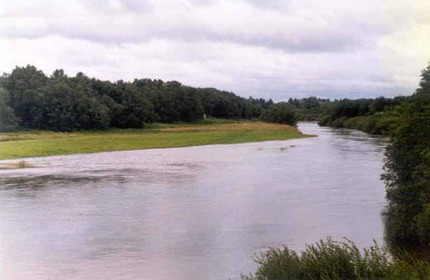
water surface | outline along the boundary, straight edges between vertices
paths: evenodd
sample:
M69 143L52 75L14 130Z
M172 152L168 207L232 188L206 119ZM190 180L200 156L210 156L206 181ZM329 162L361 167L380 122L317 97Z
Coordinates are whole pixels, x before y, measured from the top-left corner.
M306 243L311 243L327 236L338 238L346 236L361 246L371 245L373 239L382 240L383 226L380 214L385 204L383 183L379 179L382 170L383 150L387 140L356 131L343 129L321 128L314 123L302 123L299 127L304 133L317 134L317 138L229 145L222 145L47 157L30 159L35 168L0 171L0 279L188 279L238 279L241 273L248 274L256 268L252 260L253 254L270 246L286 245L294 249L302 249Z

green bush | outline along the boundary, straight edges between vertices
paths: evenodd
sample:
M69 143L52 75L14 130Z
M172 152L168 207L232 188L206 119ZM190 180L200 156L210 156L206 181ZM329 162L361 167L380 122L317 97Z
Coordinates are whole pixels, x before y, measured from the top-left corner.
M321 241L313 245L307 245L300 255L294 251L286 247L280 248L270 248L269 250L258 255L255 259L258 265L257 271L253 275L247 276L242 275L242 280L280 280L299 279L308 280L373 279L429 279L430 275L430 263L423 261L417 261L411 258L397 261L391 259L385 248L380 246L376 243L372 246L362 251L360 251L354 243L348 240L341 242L333 241L331 238Z

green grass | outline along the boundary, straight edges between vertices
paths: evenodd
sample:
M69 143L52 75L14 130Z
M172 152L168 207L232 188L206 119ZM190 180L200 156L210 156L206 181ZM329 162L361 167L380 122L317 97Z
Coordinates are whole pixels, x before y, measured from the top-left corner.
M307 137L295 128L290 126L252 121L243 122L221 121L214 122L210 120L202 123L186 124L152 124L142 129L116 129L104 131L89 131L69 133L36 131L27 131L19 133L0 133L0 159L10 159L30 157L99 152L159 148L181 147L216 144L226 144L276 140L284 140Z

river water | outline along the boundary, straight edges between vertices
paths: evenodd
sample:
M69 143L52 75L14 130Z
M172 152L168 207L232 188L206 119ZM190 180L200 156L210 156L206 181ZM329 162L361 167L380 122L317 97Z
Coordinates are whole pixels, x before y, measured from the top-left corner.
M386 139L351 130L318 127L315 123L301 123L298 128L305 133L319 135L315 138L242 144L193 147L61 156L28 159L34 167L26 169L0 171L0 279L162 279L239 279L241 273L248 274L256 268L252 255L271 246L286 245L294 249L303 249L304 245L328 236L338 239L346 236L360 246L370 245L373 239L382 241L383 229L381 213L385 204L383 183L379 179L382 172L383 156Z

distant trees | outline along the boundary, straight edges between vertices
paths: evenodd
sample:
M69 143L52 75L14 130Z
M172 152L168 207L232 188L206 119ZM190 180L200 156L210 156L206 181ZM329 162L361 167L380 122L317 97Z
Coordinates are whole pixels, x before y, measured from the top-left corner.
M401 97L389 98L380 97L373 99L360 99L352 100L348 99L336 100L333 102L327 103L322 112L319 119L319 124L325 126L352 128L357 129L374 134L389 134L395 126L397 121L398 113L395 108L401 104L410 101L411 97Z
M297 118L300 120L310 121L314 121L318 120L324 111L327 105L331 103L329 99L326 99L314 97L309 97L300 99L295 98L291 98L286 102L292 106L296 109Z
M349 100L345 99L332 101L323 98L311 97L290 99L286 102L275 103L271 100L250 97L246 99L231 92L221 91L214 88L195 88L183 85L176 81L165 82L161 80L143 79L136 79L132 82L118 81L114 82L97 80L79 72L75 77L67 77L62 69L57 70L49 77L35 67L29 65L25 67L16 67L11 73L0 76L0 85L5 91L1 107L3 129L12 129L18 127L67 131L88 129L125 128L138 128L150 122L189 122L201 120L205 117L240 119L259 118L269 122L283 123L295 125L298 120L318 120L321 125L356 128L372 133L388 133L397 116L391 109L399 104L418 98L423 99L423 92L429 89L430 67L423 71L421 85L413 98L404 97Z
M175 81L168 82L166 83L158 81L154 83L151 81L146 81L144 85L135 80L135 84L137 84L142 92L147 92L150 100L154 105L155 115L157 120L163 122L167 122L184 121L188 122L203 119L203 115L204 113L201 99L197 92L197 90L191 87L184 86L180 83Z
M243 98L232 93L210 88L195 88L183 85L177 81L165 82L160 80L142 79L137 79L132 82L119 81L115 82L103 81L89 78L82 73L78 73L75 77L68 77L62 69L55 70L53 74L49 77L35 67L29 65L25 67L16 67L10 74L6 74L0 77L1 98L0 103L1 131L8 130L18 127L64 131L95 129L105 129L110 127L125 128L140 128L146 123L157 121L162 122L174 122L181 121L188 122L202 120L204 116L222 118L258 118L273 104L272 100L267 101L263 99Z
M287 103L283 102L272 105L265 113L264 112L263 117L262 117L264 121L277 123L291 125L296 125L297 121L297 118L295 108Z
M274 104L272 100L256 99L252 98L246 99L229 92L221 91L211 88L198 89L205 113L209 116L220 118L259 118L264 110L265 110Z
M41 108L38 110L43 113L33 120L33 127L59 131L70 131L82 129L104 129L109 127L110 120L110 116L108 108L99 102L92 93L86 77L79 73L76 78L69 79L62 70L56 70L49 80L46 86L40 89L40 92L42 97L40 102Z

